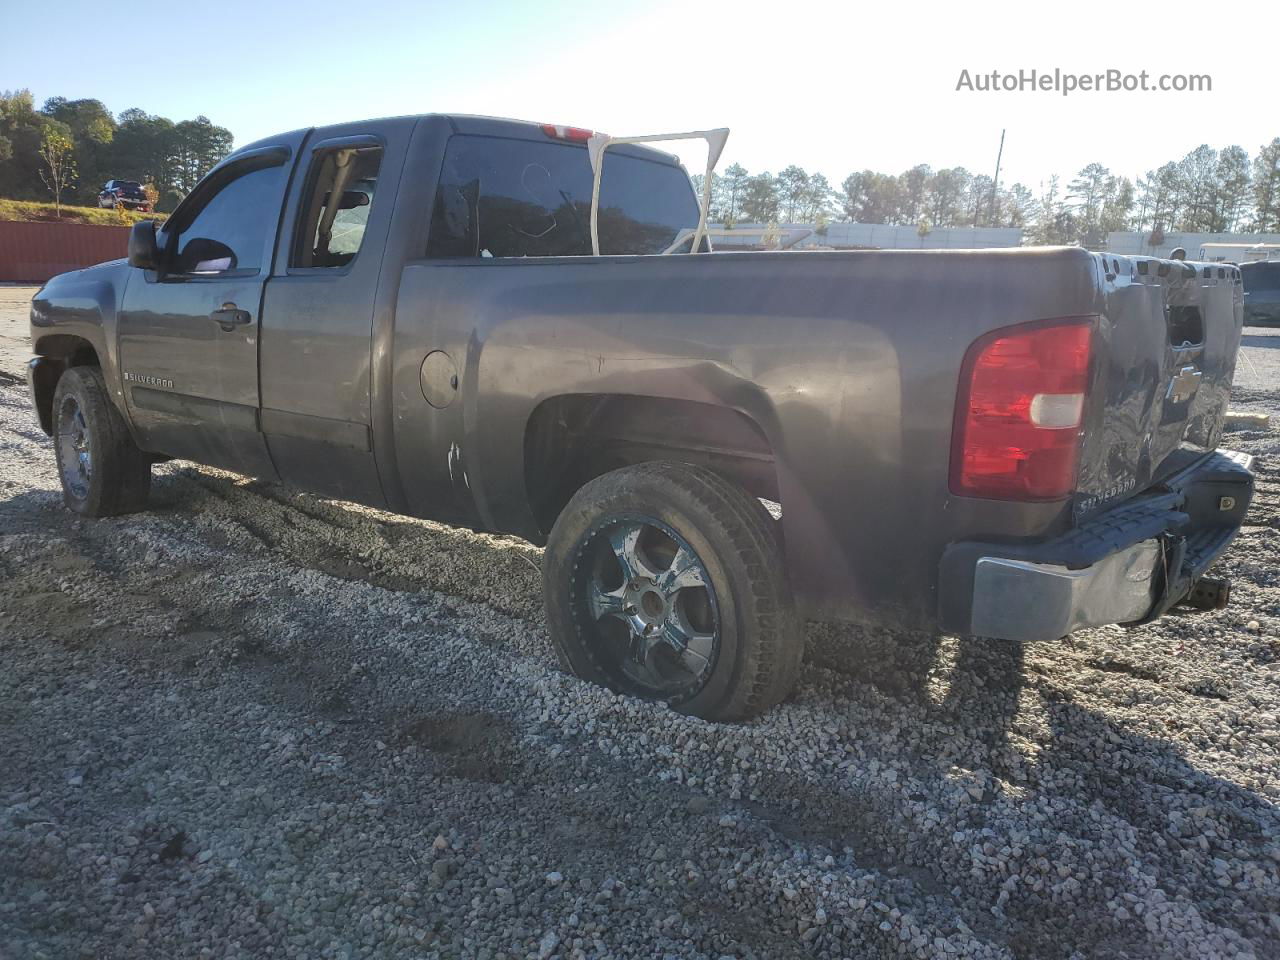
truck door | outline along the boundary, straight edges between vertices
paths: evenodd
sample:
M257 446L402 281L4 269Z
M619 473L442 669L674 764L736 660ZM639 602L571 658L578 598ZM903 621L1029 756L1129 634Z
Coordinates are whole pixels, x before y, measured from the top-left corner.
M117 323L119 358L130 415L144 449L261 477L276 477L258 423L258 349L263 286L269 270L292 151L284 144L249 150L213 171L181 204L159 235L164 271L134 271L127 284Z
M286 209L274 270L266 288L261 348L261 426L280 479L321 494L373 505L385 503L374 456L371 411L371 352L374 347L374 316L391 317L398 273L393 270L386 290L380 281L403 160L415 120L406 118L344 125L317 131L302 151Z

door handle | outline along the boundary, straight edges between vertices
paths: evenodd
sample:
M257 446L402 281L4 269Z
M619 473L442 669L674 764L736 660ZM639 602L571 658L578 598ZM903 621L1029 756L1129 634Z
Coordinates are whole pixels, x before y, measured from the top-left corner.
M234 302L225 302L220 309L212 311L209 315L210 319L219 324L223 332L231 332L235 327L249 324L252 320L248 311L238 309Z

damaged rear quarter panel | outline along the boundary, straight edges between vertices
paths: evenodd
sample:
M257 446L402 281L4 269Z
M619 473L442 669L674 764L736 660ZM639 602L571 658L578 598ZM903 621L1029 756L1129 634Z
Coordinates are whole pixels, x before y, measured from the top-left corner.
M698 401L739 410L760 428L774 452L792 586L810 613L927 627L936 607L936 558L956 531L1040 534L1062 520L1062 505L1014 505L952 499L946 485L959 362L972 340L998 326L1088 310L1096 295L1092 260L1081 251L879 252L411 262L403 271L396 312L393 402L398 469L413 512L540 539L524 482L524 429L540 402L564 394L618 394ZM431 349L445 349L459 367L459 400L442 410L423 401L419 367Z

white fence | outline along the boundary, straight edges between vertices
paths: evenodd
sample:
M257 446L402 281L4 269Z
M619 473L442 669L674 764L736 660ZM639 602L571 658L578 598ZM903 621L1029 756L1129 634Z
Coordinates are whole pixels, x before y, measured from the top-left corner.
M917 226L850 223L832 223L827 225L825 234L818 234L816 224L784 224L772 229L772 233L783 238L805 231L811 233L796 245L797 249L818 247L899 249L980 248L1013 247L1021 245L1023 236L1021 228L934 228L921 237ZM740 223L727 235L718 235L713 238L714 247L720 251L759 246L770 228L765 224ZM718 228L721 224L710 224Z

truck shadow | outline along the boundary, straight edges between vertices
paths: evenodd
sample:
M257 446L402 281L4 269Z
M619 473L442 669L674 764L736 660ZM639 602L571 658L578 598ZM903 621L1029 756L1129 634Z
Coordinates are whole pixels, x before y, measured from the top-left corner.
M1118 922L1108 900L1130 892L1148 909L1211 921L1248 939L1266 956L1280 956L1273 928L1280 813L1272 800L1239 784L1204 771L1182 753L1177 742L1139 732L1081 700L1075 671L1051 672L1026 657L1023 645L991 640L891 635L814 623L810 662L849 677L848 695L858 697L857 684L870 684L885 700L882 721L887 729L908 729L922 724L951 734L914 750L912 776L937 782L930 796L960 767L979 789L955 824L1007 835L1011 807L1022 827L1032 826L1024 814L1052 808L1054 829L1043 834L1049 864L1056 864L1052 842L1094 846L1101 820L1118 846L1094 848L1093 876L1074 878L1064 898L1043 898L1025 889L1006 904L1003 937L1017 956L1064 956L1087 940L1091 954L1162 952L1169 944L1146 943L1147 931L1133 923L1133 901L1126 901L1129 923ZM932 854L964 873L964 849L943 846ZM1186 694L1154 674L1137 679L1165 687L1151 703ZM1045 886L1060 885L1065 878L1046 870ZM1107 670L1109 665L1084 662L1077 671ZM1159 711L1174 728L1181 720L1165 707ZM1225 727L1219 748L1229 750ZM1000 886L992 881L993 901Z
M1246 334L1241 337L1241 346L1246 347L1254 347L1280 349L1280 329L1277 329L1277 335Z

